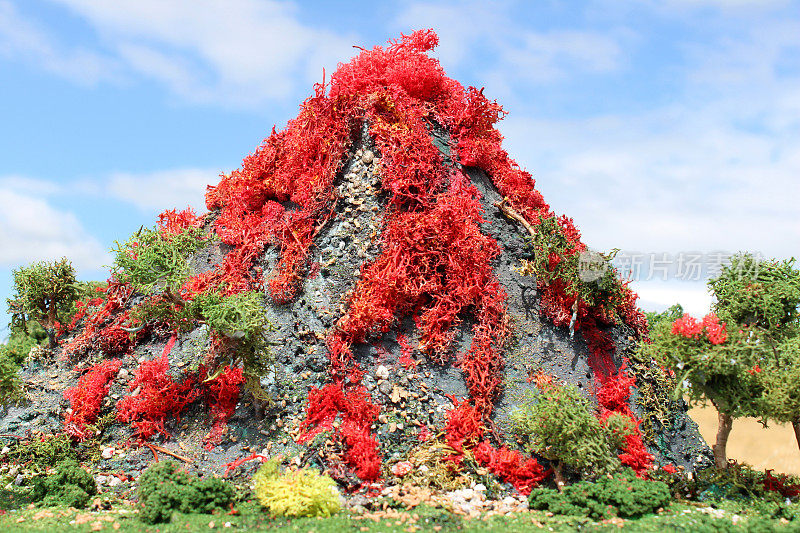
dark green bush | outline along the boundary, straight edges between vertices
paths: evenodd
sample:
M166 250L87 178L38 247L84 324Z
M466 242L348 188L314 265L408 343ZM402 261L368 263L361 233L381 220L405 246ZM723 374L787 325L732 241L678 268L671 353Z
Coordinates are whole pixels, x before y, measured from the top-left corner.
M784 476L780 474L772 474L771 484L766 472L756 470L745 464L730 462L727 469L712 467L697 471L691 478L683 475L672 475L659 471L653 475L667 484L675 497L692 500L706 501L716 503L724 501L753 502L763 501L768 502L785 502L786 498L797 501L797 492L800 488L800 479L796 476ZM777 490L768 490L767 485L771 485Z
M235 499L235 489L229 484L218 478L197 478L180 469L175 463L166 461L157 463L146 470L139 479L137 492L140 501L144 506L140 513L139 517L143 522L151 524L169 522L173 512L209 514L217 510L226 510Z
M629 468L622 472L600 478L595 482L582 481L565 487L561 493L553 489L543 488L534 489L529 496L530 508L549 511L555 514L586 516L595 519L607 518L617 516L626 518L637 517L654 512L659 508L668 504L671 498L669 489L665 483L637 478Z
M32 501L39 502L43 506L65 506L79 508L83 508L87 506L90 500L97 492L96 484L92 475L81 467L75 461L67 460L58 465L55 474L37 476L33 481Z

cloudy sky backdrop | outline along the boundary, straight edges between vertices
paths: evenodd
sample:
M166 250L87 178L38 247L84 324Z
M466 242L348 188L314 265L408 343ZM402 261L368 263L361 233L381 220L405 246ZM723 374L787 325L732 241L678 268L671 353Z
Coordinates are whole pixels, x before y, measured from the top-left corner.
M645 308L658 309L678 301L694 313L704 313L710 303L702 280L684 280L674 268L664 277L664 264L690 255L712 263L718 252L755 251L774 258L799 255L800 233L800 2L760 0L635 0L456 2L338 2L334 1L206 0L0 0L0 298L9 296L12 269L37 259L70 257L84 279L104 279L112 242L126 237L165 208L191 205L202 211L205 186L232 169L265 137L274 123L282 127L321 76L357 52L353 45L369 48L417 28L434 27L442 40L436 53L449 75L499 100L510 114L501 126L509 152L537 178L537 186L557 212L572 215L590 245L599 250L623 249L623 261L646 259L634 282Z

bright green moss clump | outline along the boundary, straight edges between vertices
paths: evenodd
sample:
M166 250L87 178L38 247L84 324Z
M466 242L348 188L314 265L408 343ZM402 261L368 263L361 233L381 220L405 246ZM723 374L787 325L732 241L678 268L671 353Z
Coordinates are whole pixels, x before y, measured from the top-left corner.
M611 476L602 477L595 482L582 481L564 488L562 492L545 488L534 489L529 496L530 508L549 511L555 514L586 516L595 519L602 519L617 516L625 518L637 517L655 512L659 508L668 504L671 496L669 489L665 483L640 479L629 469Z
M254 476L255 493L260 503L272 514L276 516L297 517L309 517L320 516L327 517L337 513L340 508L339 495L335 487L335 482L329 477L309 469L303 469L295 471L278 472L278 459L273 459L263 465Z
M218 478L197 478L179 469L175 463L166 461L157 463L146 470L139 479L137 492L140 502L145 505L138 516L143 522L151 524L170 522L173 512L210 514L217 510L227 510L235 499L235 489L229 484Z

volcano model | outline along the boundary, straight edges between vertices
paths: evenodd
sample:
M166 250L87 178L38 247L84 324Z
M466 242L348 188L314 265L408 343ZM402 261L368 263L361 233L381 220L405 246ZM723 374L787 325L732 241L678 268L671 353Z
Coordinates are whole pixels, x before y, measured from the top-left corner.
M317 86L285 129L273 132L240 166L207 190L207 215L170 211L161 215L156 229L140 231L119 248L110 278L59 333L59 348L30 358L24 369L28 403L9 410L0 424L0 431L26 438L59 438L103 448L104 469L138 470L159 451L179 457L198 468L232 469L246 460L279 453L300 463L321 466L344 485L353 487L393 475L410 466L432 474L436 467L417 468L436 452L452 471L473 469L527 491L548 476L548 462L524 451L511 431L510 415L544 379L576 385L603 421L616 412L631 421L616 456L641 475L654 466L672 464L693 469L708 454L681 402L671 400L671 377L654 363L636 357L635 345L648 339L647 323L631 290L618 279L605 257L588 251L571 219L553 213L527 174L504 152L496 124L505 114L497 103L447 77L437 61L426 54L438 43L433 31L421 31L358 55Z

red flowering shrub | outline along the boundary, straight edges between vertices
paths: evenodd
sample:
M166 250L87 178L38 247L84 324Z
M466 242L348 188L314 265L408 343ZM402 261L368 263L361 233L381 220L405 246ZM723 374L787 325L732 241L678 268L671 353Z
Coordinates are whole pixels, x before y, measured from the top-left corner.
M672 326L672 334L677 335L681 335L687 338L699 338L703 330L703 325L695 319L690 314L684 314L680 319L675 320Z
M701 323L687 313L673 322L671 332L674 335L680 335L687 338L694 339L699 339L704 333L708 341L715 345L724 343L727 339L726 324L720 321L716 314L710 313L703 318Z
M96 421L101 409L102 400L108 395L110 383L122 365L122 360L118 359L114 360L109 359L92 367L84 374L80 378L76 386L64 390L64 396L70 403L70 410L67 414L64 423L65 432L74 438L81 441L87 438L86 427Z
M711 344L716 345L724 343L727 339L726 324L720 321L716 314L710 313L703 318L702 323L706 336Z

